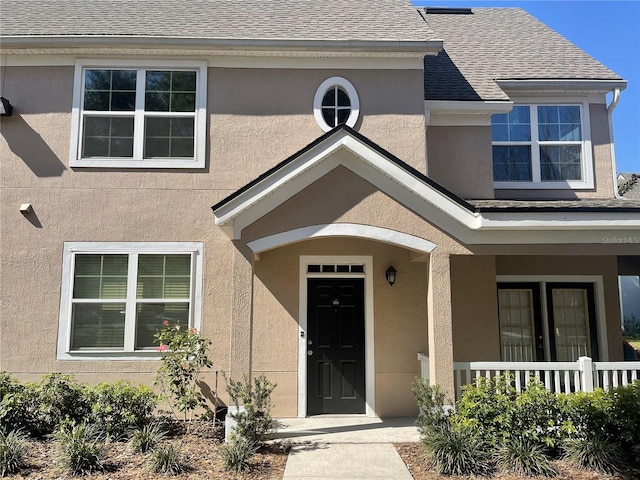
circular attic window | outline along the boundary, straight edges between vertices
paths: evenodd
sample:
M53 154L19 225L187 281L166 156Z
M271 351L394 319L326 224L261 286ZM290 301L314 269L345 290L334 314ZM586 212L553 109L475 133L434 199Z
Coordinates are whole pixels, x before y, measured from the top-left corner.
M354 87L349 81L341 77L331 77L323 82L318 88L314 98L314 117L321 128L326 132L340 125L345 124L350 127L354 127L358 119L359 111L359 101L357 93Z

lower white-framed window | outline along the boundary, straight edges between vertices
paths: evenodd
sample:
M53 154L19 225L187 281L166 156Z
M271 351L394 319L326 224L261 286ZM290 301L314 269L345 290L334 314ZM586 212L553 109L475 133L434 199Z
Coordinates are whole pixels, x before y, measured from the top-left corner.
M202 244L198 242L138 242L116 243L90 242L64 242L58 348L58 359L103 358L123 359L149 356L158 357L153 335L167 322L186 328L200 328L202 295Z

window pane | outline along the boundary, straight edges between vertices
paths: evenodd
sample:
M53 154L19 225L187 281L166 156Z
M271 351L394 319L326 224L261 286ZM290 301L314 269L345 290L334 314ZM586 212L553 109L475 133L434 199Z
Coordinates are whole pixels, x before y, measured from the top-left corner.
M581 180L581 146L577 145L568 145L564 146L540 146L541 172L542 181L554 181Z
M539 138L540 141L581 141L581 129L580 108L577 106L538 106Z
M125 303L74 303L72 312L71 350L87 348L124 349L124 343Z
M133 111L135 107L136 75L136 70L102 70L86 69L85 76L84 109L88 110L103 111Z
M110 90L111 86L111 70L101 70L89 69L85 71L85 91L96 90L101 90L106 91Z
M146 119L144 158L171 157L177 157L192 158L194 154L194 118L156 118L150 117Z
M155 91L162 91L166 92L170 91L171 81L171 72L167 71L146 71L146 92Z
M183 328L188 328L189 316L189 307L188 303L139 303L137 306L137 314L136 335L135 348L139 349L156 347L158 345L154 341L154 334L161 329L165 320L169 322L171 325L178 324Z
M349 107L350 105L350 100L348 95L343 89L338 87L337 89L338 97L338 106L345 106Z
M101 299L105 298L116 299L124 299L126 296L128 261L128 255L76 255L75 260L74 291L73 298L82 298Z
M111 111L131 111L135 110L135 91L131 92L113 92L111 95Z
M492 141L509 141L509 132L507 124L492 124L491 130L492 132Z
M322 111L323 118L329 127L335 127L336 125L336 113L335 109L331 108L323 108Z
M83 138L83 157L133 157L133 150L134 120L130 117L85 117L84 121Z
M338 124L341 125L345 123L348 119L351 112L350 110L346 109L339 109L337 113L338 113Z
M136 88L137 72L134 70L112 70L112 90L134 91L135 93Z
M492 141L531 141L530 111L528 106L515 106L511 112L507 114L498 114L492 115Z
M502 357L502 361L535 361L534 345L533 308L532 290L501 289L498 296Z
M172 91L191 92L196 92L196 72L193 71L187 72L174 71L172 77Z
M331 87L325 94L322 101L322 106L325 107L335 106L336 102L336 87Z
M493 146L493 161L494 181L531 181L532 176L531 171L531 151L529 146Z
M194 142L193 138L177 139L175 138L171 140L170 156L174 158L189 158L193 157L194 146Z
M195 112L195 93L171 93L171 112Z
M196 72L164 71L146 71L145 111L154 111L195 112L196 75Z
M184 299L190 297L190 280L191 256L187 254L183 255L139 255L139 264L137 291L137 298L180 298Z
M161 111L168 112L170 104L170 92L147 92L145 95L145 111Z

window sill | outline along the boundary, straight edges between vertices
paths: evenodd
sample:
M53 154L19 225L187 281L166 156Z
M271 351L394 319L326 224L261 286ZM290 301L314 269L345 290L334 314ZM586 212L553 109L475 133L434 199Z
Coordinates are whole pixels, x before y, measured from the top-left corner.
M129 352L106 350L76 351L59 353L57 356L57 360L93 360L134 361L157 361L161 360L162 356L159 351L153 350Z
M142 160L122 159L106 158L93 158L89 159L70 160L70 167L115 169L113 168L133 168L142 169L151 168L174 169L199 169L205 167L204 159L198 160L183 158L150 159Z
M521 182L494 182L494 189L498 190L502 189L515 190L529 189L546 190L555 190L560 189L569 190L592 189L595 187L593 182L574 181L556 182L533 182L523 181Z

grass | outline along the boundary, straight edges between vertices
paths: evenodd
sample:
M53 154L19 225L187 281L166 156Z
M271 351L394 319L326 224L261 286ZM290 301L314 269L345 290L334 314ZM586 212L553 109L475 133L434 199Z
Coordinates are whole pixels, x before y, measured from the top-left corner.
M640 350L640 337L625 337L624 339L630 344L631 344L634 349L639 350Z

